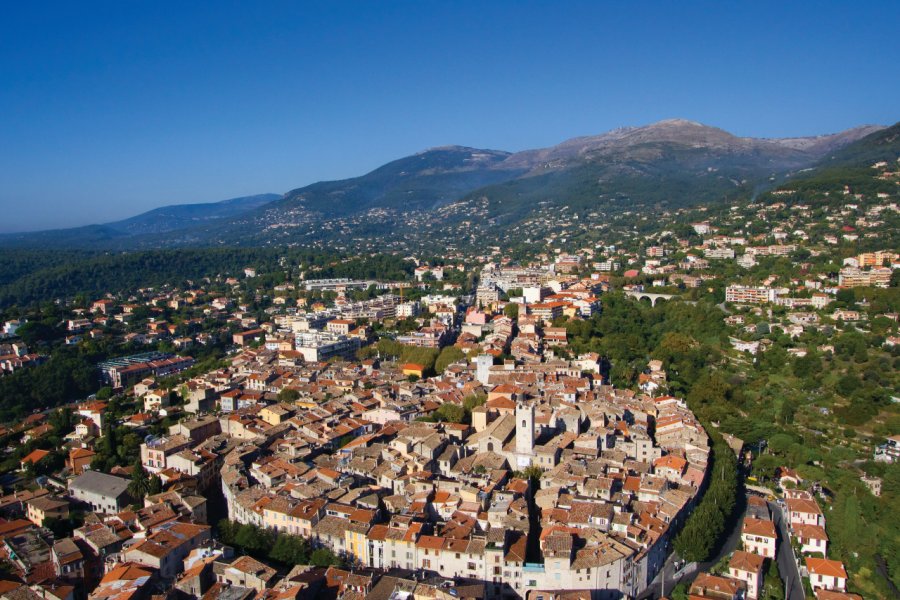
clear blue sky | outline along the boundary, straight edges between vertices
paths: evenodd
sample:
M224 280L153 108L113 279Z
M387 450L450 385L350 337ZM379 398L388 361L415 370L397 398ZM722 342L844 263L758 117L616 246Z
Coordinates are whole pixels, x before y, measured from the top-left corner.
M263 192L282 192L319 180L350 177L424 148L448 144L515 150L551 145L570 137L674 117L693 119L743 135L774 137L828 133L867 123L891 124L900 118L900 2L539 2L188 2L6 2L0 26L0 232L71 226L123 218L163 204L211 201Z

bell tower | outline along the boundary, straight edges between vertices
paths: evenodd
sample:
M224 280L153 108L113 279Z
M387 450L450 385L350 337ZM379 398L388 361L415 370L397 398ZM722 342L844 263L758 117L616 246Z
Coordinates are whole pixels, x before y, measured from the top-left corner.
M517 466L521 468L531 465L534 452L534 431L535 407L533 402L529 402L517 401L515 416L516 420L516 448Z

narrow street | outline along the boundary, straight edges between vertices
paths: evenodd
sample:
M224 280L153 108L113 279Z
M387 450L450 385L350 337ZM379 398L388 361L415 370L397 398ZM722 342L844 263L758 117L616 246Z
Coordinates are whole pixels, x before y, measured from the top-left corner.
M668 558L661 573L654 579L650 587L640 596L640 600L649 599L658 599L664 587L665 594L670 594L672 589L683 580L691 579L699 572L709 570L723 558L734 551L737 547L740 540L741 526L744 516L743 512L737 520L737 525L731 532L714 558L702 563L689 563L683 566L681 570L676 571L673 566L681 560L673 550ZM664 575L666 584L661 585L661 580Z
M787 522L780 506L774 502L768 502L776 526L779 539L776 559L781 577L785 583L786 593L785 600L804 600L805 594L801 578L794 559L787 528Z

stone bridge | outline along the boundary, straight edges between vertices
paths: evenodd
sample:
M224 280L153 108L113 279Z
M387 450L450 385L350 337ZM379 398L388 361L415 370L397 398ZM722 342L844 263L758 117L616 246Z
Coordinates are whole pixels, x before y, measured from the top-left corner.
M652 293L639 291L626 291L624 295L640 300L646 299L650 300L652 306L655 306L658 300L668 300L679 297L675 294Z

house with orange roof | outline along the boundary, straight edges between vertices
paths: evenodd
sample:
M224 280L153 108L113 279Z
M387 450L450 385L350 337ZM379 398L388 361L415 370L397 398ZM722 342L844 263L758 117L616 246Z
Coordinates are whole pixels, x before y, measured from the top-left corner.
M422 378L426 369L425 366L417 363L404 363L401 368L403 375L410 376L414 376Z
M508 397L503 395L496 396L488 399L484 406L488 410L500 415L514 415L516 408L516 402Z
M161 577L168 579L173 578L183 570L183 560L192 549L210 540L210 527L176 521L169 521L157 527L142 540L131 546L124 553L125 559L133 562L151 567L158 570Z
M799 541L801 553L820 553L824 556L827 556L828 538L825 528L815 525L798 525L792 528L792 537Z
M35 449L20 461L20 469L24 471L28 465L34 466L49 455L50 451L39 449Z
M741 581L746 585L746 597L752 599L758 598L762 588L764 572L763 565L764 567L765 558L759 555L743 551L735 551L729 563L729 574L731 578Z
M774 558L776 553L777 535L773 521L754 518L749 516L744 519L742 527L741 539L747 551L769 558Z
M75 475L79 475L90 466L91 462L96 455L96 453L89 449L83 448L72 448L66 460L66 467Z
M862 596L856 594L827 590L823 588L819 588L816 592L816 600L863 600Z
M842 562L834 560L820 558L806 557L806 564L810 585L814 591L821 588L828 590L846 592L847 573Z
M668 454L657 459L653 462L655 472L670 481L680 481L686 470L688 465L687 461L683 458L672 454Z
M800 498L787 498L786 503L789 523L792 528L798 525L815 525L821 527L825 527L825 518L815 499L799 497Z
M143 565L128 562L115 567L102 578L100 584L89 596L89 600L135 600L147 597L151 587L156 578L156 571Z
M717 576L706 573L700 573L692 584L689 591L688 600L701 600L711 598L719 600L738 600L744 597L745 590L742 582L725 577Z
M102 401L89 401L78 405L76 413L85 418L92 420L98 431L102 431L103 427L103 415L107 407L107 403Z
M516 385L507 383L497 385L489 391L487 400L489 402L496 399L504 398L513 401L513 402L524 399L525 395L524 389Z
M786 488L790 485L794 486L798 486L803 483L803 479L795 470L782 466L777 469L776 475L780 488Z

